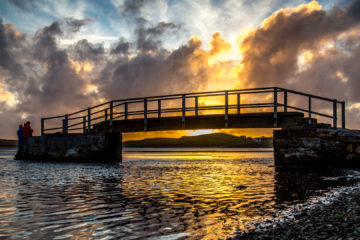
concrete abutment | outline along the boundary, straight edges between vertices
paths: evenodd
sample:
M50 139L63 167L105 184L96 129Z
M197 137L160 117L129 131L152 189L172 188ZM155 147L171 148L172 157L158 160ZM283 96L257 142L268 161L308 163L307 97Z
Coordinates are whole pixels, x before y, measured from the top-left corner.
M99 162L103 163L116 162L122 162L122 134L118 132L110 132L112 133L92 134L58 134L39 136L29 138L23 149L16 154L15 159L22 160L32 160L55 161L91 162Z

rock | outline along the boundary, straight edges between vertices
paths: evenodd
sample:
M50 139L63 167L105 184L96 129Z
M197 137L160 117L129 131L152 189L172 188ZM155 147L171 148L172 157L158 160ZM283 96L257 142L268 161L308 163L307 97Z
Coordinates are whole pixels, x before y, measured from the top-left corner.
M351 152L353 152L353 144L349 144L348 146L347 144L346 151Z
M360 146L359 146L355 148L355 152L358 154L360 154Z
M247 187L243 185L240 185L235 187L237 190L245 190Z

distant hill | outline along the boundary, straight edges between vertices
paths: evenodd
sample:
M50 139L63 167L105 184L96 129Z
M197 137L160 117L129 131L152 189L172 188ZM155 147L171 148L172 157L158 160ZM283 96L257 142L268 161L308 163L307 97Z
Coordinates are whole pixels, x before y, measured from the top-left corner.
M0 139L0 147L17 147L17 140L8 140Z
M234 148L257 147L273 147L272 137L266 137L258 138L254 139L249 137L240 137L229 134L223 133L215 133L213 134L209 134L194 136L184 136L180 138L150 138L141 140L131 141L127 141L123 143L124 147L171 147L177 148L184 147L215 147Z

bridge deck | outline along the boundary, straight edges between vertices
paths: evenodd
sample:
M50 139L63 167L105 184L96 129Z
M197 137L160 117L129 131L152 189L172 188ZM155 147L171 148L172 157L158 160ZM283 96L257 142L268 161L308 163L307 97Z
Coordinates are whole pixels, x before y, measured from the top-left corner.
M187 116L184 123L181 116L175 117L151 118L147 118L147 124L144 123L144 119L133 119L113 121L114 130L117 132L134 132L149 131L172 130L185 130L208 129L239 128L274 128L274 119L272 111L271 112L255 113L233 114L228 114L228 121L225 120L225 114L191 116ZM277 128L295 127L298 126L299 122L304 119L304 114L299 112L278 112ZM97 132L106 132L111 131L109 121L105 121L94 125L94 130Z

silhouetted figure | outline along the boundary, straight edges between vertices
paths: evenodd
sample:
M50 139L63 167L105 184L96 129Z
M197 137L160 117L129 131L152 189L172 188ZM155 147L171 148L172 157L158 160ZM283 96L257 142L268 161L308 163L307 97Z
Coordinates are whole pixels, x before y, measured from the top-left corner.
M23 129L22 125L19 125L19 128L17 132L18 140L18 151L21 152L23 151L24 141Z
M32 137L33 130L30 125L30 124L29 120L28 122L26 122L23 128L23 135L25 142L26 142L29 137Z
M33 130L30 125L30 121L26 122L23 128L23 134L25 146L25 151L27 154L28 150L28 140L31 136L32 137Z

